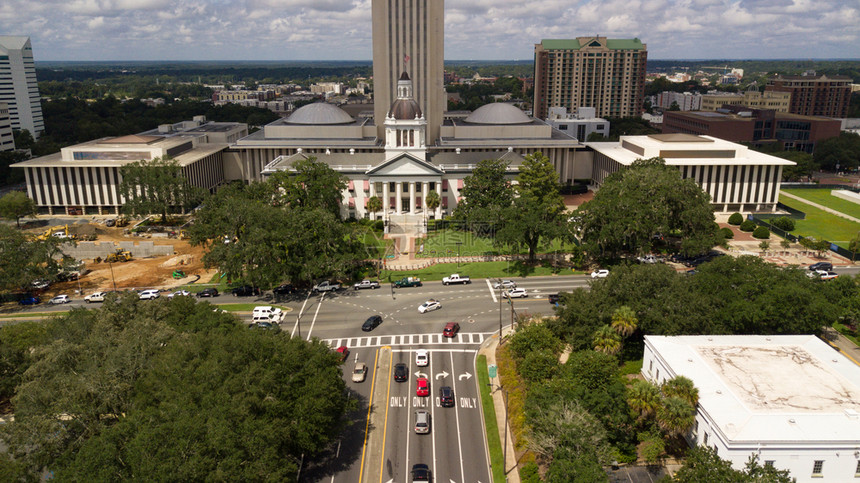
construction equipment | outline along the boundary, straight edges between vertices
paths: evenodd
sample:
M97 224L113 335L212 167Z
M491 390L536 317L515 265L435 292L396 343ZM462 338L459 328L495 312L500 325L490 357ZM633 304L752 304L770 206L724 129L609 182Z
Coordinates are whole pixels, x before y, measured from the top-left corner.
M133 259L131 252L121 249L117 249L115 253L110 254L106 257L104 261L108 263L119 262L125 262L129 261Z
M184 278L187 275L181 270L174 270L172 273L173 278L176 279Z
M125 216L120 216L122 217L117 218L115 222L115 226L118 227L124 227L128 225L130 220L129 219L129 218Z
M37 240L42 241L48 240L51 237L55 237L61 239L75 239L77 236L70 234L68 229L68 225L64 225L61 227L49 227L41 234L36 237Z

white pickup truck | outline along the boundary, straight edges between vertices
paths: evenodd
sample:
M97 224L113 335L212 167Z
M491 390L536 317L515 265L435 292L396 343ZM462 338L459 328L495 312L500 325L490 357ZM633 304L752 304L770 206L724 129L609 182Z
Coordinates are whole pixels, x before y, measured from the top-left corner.
M442 281L443 285L456 284L470 284L471 282L469 276L462 276L458 274L453 274L448 277L444 277Z
M335 291L341 289L341 284L336 282L324 281L315 286L313 289L316 292L322 292Z

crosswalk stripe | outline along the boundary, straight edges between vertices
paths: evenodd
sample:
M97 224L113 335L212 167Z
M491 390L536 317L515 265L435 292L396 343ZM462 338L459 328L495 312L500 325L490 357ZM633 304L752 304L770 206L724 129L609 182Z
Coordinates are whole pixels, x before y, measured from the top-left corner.
M325 339L322 341L334 348L344 345L351 348L363 348L368 347L391 346L446 345L460 345L479 344L494 333L460 333L454 338L444 338L439 334L416 334L381 336L372 336L342 339Z

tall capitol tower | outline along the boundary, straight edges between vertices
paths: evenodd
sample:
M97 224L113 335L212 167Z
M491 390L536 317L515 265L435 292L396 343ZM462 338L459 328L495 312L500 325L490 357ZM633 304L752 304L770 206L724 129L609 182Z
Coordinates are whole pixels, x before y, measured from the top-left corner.
M444 0L372 0L372 13L374 97L374 114L379 138L384 137L384 120L391 105L397 98L397 83L401 73L406 70L413 82L413 93L427 120L427 144L432 144L437 140L447 101L443 83L444 39Z

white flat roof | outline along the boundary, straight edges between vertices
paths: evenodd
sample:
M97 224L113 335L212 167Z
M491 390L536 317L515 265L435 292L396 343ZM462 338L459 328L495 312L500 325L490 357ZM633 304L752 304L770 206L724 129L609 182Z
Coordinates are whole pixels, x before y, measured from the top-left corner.
M700 408L732 443L762 442L795 443L818 442L860 444L860 367L813 335L792 336L646 336L645 341L676 375L683 375L691 379L699 391Z
M752 150L743 145L709 136L675 135L676 138L697 138L701 141L675 141L667 142L653 136L622 136L618 142L589 142L585 145L623 165L628 166L638 159L646 159L659 156L661 151L693 152L710 151L723 153L731 151L735 153L733 157L664 157L666 164L675 166L700 165L775 165L792 166L794 162ZM639 148L644 154L640 154L625 147L625 143Z

